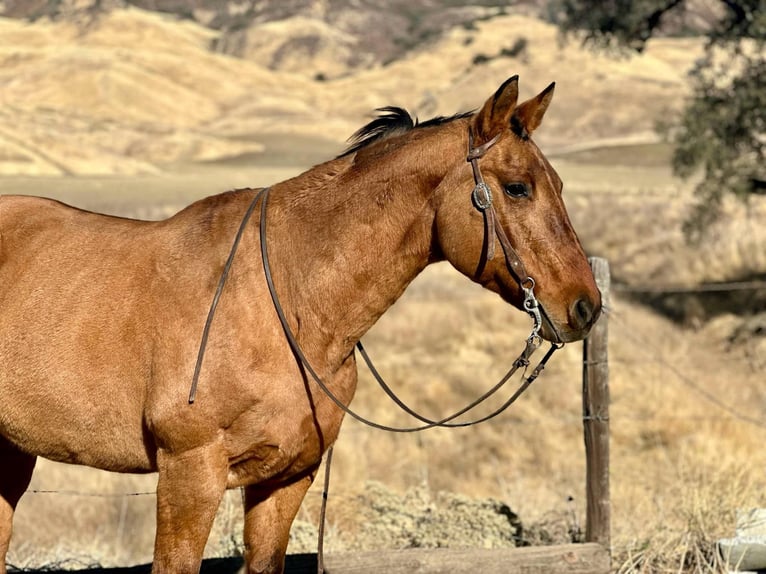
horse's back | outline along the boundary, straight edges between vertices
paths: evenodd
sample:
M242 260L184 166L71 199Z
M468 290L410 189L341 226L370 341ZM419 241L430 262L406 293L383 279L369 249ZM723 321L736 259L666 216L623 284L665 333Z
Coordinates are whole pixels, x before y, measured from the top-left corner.
M238 221L247 203L250 190L244 189L211 196L195 202L175 215L163 221L145 221L112 216L79 209L49 198L14 195L0 195L0 274L4 263L27 257L32 253L46 253L48 257L65 258L65 261L80 259L89 261L92 256L99 265L111 264L110 256L118 258L123 268L127 268L131 262L145 261L151 258L176 260L188 256L191 267L207 255L214 264L230 245L230 221ZM60 267L55 270L58 277L63 273Z
M86 256L96 247L102 249L117 246L116 240L135 229L149 223L108 216L78 209L52 199L27 196L0 196L0 265L22 257L28 257L30 253L46 254L50 257L62 257L69 258L67 251L71 251L73 255Z
M92 313L99 311L99 307L111 307L115 297L129 295L120 291L127 287L126 279L130 279L130 287L134 294L145 291L151 281L148 272L156 250L152 245L162 243L151 231L152 223L112 217L77 209L51 199L20 196L2 196L0 200L0 325L11 309L19 306L42 305L49 312L59 308L72 312L79 307L78 300ZM104 297L95 296L99 291Z

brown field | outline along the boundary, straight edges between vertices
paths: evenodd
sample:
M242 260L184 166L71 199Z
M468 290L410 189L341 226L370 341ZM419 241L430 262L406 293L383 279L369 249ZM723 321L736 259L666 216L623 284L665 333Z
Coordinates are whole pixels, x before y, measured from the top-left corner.
M267 70L253 62L212 54L207 48L213 32L187 22L127 9L83 30L68 23L0 21L0 192L45 195L96 211L141 218L162 219L199 197L238 187L268 185L335 154L372 108L392 103L409 107L424 117L475 108L511 73L520 72L523 96L557 79L556 98L538 139L565 181L565 200L588 253L609 258L616 287L692 287L701 283L766 278L766 198L754 198L749 205L726 204L722 218L699 245L687 245L679 230L694 184L672 177L668 147L651 131L655 120L678 109L686 92L684 73L699 50L695 39L665 39L652 43L644 56L614 61L570 45L561 47L551 26L522 16L504 16L477 23L479 32L461 28L387 66L375 66L324 82L313 81L310 71ZM625 572L714 572L714 540L733 535L736 509L764 505L766 454L766 327L764 290L727 294L637 294L617 289L608 312L610 328L612 532L615 569ZM528 541L538 544L577 540L584 525L584 455L581 414L581 344L572 344L556 355L542 377L508 413L478 428L393 437L347 420L336 449L329 513L328 552L399 547L439 508L456 496L503 501L519 515ZM442 263L426 270L363 340L380 369L405 400L432 416L455 411L496 381L519 351L530 321ZM121 476L40 461L29 495L21 501L9 561L18 567L124 565L149 562L153 541L154 477ZM223 504L207 554L220 557L236 550L240 533L237 491ZM364 373L353 405L362 413L385 423L407 423ZM320 494L318 485L308 494L295 528L291 552L313 551ZM475 57L522 36L530 40L528 55L521 59L497 58L482 66L471 65ZM460 529L437 543L495 546L497 539L468 540ZM270 31L289 38L298 24L289 19Z

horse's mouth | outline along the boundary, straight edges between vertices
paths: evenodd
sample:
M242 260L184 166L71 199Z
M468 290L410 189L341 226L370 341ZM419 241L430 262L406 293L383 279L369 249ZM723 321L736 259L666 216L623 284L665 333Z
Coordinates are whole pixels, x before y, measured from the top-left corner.
M555 324L546 311L544 305L540 304L539 306L542 322L539 333L542 338L552 343L558 344L570 342L578 339L571 338L566 336L568 329L563 329Z
M547 313L543 304L540 305L542 324L539 334L544 339L553 343L570 343L585 339L600 315L601 311L600 305L587 322L577 327L573 327L570 323L563 323L556 321Z
M594 303L586 318L581 316L577 320L572 317L579 314L572 311L577 307L577 300L570 306L570 310L564 320L560 320L554 315L548 312L545 304L538 298L538 302L541 318L541 324L538 333L544 339L553 343L568 343L585 339L601 312L600 297L598 302ZM519 294L515 285L510 287L505 283L496 278L482 286L499 293L502 299L523 311L523 305L518 302Z

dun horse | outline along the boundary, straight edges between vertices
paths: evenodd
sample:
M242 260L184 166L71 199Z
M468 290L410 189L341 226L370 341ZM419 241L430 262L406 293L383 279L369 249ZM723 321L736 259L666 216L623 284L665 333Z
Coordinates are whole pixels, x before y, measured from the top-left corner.
M249 572L282 572L290 525L327 449L336 439L344 415L299 364L277 316L263 267L259 227L267 222L266 240L275 288L291 331L319 376L343 404L351 402L357 380L354 345L428 264L442 260L521 309L525 290L532 287L543 311L542 338L563 342L584 338L600 310L600 297L585 256L563 206L561 180L530 137L539 125L553 95L553 84L535 97L517 105L518 81L513 76L475 113L415 123L405 111L393 107L359 131L347 153L272 187L262 221L255 217L246 225L211 327L195 402L189 402L189 387L208 310L238 227L258 190L236 190L200 200L165 221L147 222L105 216L76 209L48 199L13 196L0 197L0 571L4 574L15 506L29 484L37 456L119 472L158 473L154 572L196 572L223 491L244 486L246 564ZM510 248L531 278L519 278L513 261L492 254ZM485 207L490 192L471 194L483 177L493 197L490 215Z

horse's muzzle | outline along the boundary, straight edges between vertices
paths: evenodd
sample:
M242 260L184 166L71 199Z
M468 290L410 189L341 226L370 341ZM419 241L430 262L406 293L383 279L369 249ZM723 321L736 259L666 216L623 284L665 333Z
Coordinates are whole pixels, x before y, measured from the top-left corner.
M596 300L586 294L577 299L568 307L566 321L558 321L547 312L544 306L542 316L543 322L540 334L543 338L555 343L568 343L584 339L601 314L601 298L599 292Z

